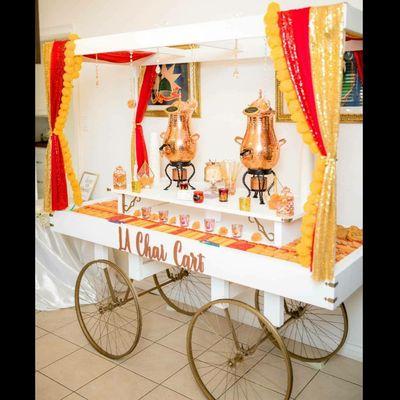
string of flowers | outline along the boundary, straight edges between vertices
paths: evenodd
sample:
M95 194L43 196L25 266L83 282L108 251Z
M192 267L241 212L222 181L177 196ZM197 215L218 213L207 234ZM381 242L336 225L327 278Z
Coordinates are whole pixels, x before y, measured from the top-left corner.
M279 4L272 2L269 6L266 14L264 18L264 22L266 26L266 34L277 78L280 83L279 87L286 101L292 120L296 123L296 127L302 138L304 143L308 145L312 153L317 155L315 167L312 181L310 185L310 193L304 206L305 215L302 220L301 232L302 236L299 243L296 247L299 263L304 266L309 267L312 261L312 253L314 232L316 223L316 218L324 176L326 160L320 154L318 146L316 144L297 96L285 59L278 21L278 13L280 10Z
M73 86L72 82L79 77L82 61L82 56L75 56L74 50L76 45L74 41L79 38L77 34L70 34L65 45L64 57L64 64L63 85L61 103L55 123L54 134L58 135L62 151L64 166L68 181L69 181L72 188L74 202L77 206L82 204L82 198L79 183L76 177L72 164L71 152L69 148L68 141L64 135L64 130L70 106L72 95Z

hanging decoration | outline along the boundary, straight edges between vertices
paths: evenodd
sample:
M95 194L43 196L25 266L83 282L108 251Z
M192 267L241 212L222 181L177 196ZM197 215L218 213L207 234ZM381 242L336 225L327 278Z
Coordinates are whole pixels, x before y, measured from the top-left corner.
M305 213L302 222L302 238L296 248L300 263L311 268L315 280L331 280L333 276L336 234L336 200L335 196L336 174L336 151L339 120L342 73L341 69L344 49L344 17L343 4L328 6L306 8L281 12L277 3L271 3L265 16L266 32L278 80L292 118L296 122L296 126L304 141L316 156L316 162L312 182L310 186L311 192L304 207Z
M136 133L135 147L136 145L136 156L137 172L142 166L145 161L148 162L148 158L146 146L144 138L143 133L142 123L144 116L150 97L152 88L153 88L157 73L156 72L156 65L145 66L145 70L140 88L140 91L135 120L136 126L135 135Z

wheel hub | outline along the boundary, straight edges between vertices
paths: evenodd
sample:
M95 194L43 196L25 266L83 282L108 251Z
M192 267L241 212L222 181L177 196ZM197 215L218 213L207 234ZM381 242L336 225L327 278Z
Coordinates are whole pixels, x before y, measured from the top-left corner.
M289 312L289 315L295 319L299 319L304 315L306 310L306 306L299 306L298 308Z
M244 361L245 355L245 354L241 352L239 353L238 353L232 358L228 360L228 366L232 368L236 367L236 365Z
M100 305L98 308L99 313L102 314L103 314L108 311L112 311L115 308L121 306L123 302L121 299L117 299L117 301L115 302L111 301L106 305Z
M173 279L171 280L176 281L181 280L189 275L189 271L186 271L188 270L182 268L179 272L175 274L171 273L168 275L169 279Z

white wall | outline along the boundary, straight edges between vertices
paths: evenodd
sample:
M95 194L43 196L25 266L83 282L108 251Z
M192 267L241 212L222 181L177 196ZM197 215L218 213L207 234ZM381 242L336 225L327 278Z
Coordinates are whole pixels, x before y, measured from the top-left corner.
M203 0L200 5L197 0L176 0L172 3L160 0L148 0L144 3L138 0L39 0L40 28L44 30L72 24L75 32L84 37L123 32L165 25L173 25L264 13L269 2L261 0ZM75 116L75 139L72 144L79 154L76 166L79 175L84 171L98 172L100 176L94 196L104 196L106 187L111 186L113 168L120 164L129 169L130 134L132 126L130 112L126 104L129 97L129 68L109 65L99 65L100 87L95 87L95 64L84 63L81 76L75 85L75 99L79 105L79 114ZM235 136L244 134L246 121L242 111L248 103L256 99L259 87L264 90L266 98L275 104L273 67L270 60L247 60L239 63L240 78L236 80L232 76L233 62L210 62L201 64L202 118L193 120L193 127L201 136L195 161L200 179L205 161L209 159L238 158L238 145L232 140ZM338 224L362 226L362 124L343 124L340 128L338 159ZM283 148L280 162L276 170L280 179L297 193L299 189L298 170L301 141L293 123L277 123L276 130L278 138L285 137L288 142ZM350 317L350 330L345 353L360 358L362 345L362 291L361 289L346 302ZM145 118L143 125L146 137L151 131L162 132L166 126L166 118ZM338 1L292 1L280 1L281 9L330 4ZM362 1L348 1L354 6L362 9ZM69 137L74 136L70 131Z

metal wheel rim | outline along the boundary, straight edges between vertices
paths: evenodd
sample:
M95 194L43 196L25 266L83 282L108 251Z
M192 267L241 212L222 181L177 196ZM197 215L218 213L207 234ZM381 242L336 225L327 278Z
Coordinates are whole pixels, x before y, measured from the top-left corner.
M120 359L133 351L140 339L142 327L142 317L136 292L129 278L128 278L123 270L115 264L108 260L100 259L98 260L94 260L88 263L83 267L78 276L75 287L75 292L74 296L75 300L75 309L79 324L85 336L91 345L96 351L105 356L112 359ZM134 331L135 336L131 346L124 352L120 354L114 354L107 351L100 346L92 336L87 327L83 316L80 301L80 287L85 273L93 264L103 263L117 272L123 279L123 281L129 289L132 296L131 302L133 301L137 317L136 320L137 324Z
M340 314L334 314L333 311L330 315L330 310L309 305L308 306L316 308L314 309L322 310L328 315L341 317L343 321L335 321L334 324L339 326L343 325L342 333L339 335L340 329L336 329L332 337L336 337L340 339L336 345L332 345L330 351L323 349L327 354L318 356L316 356L315 350L309 349L309 356L305 347L303 347L306 354L300 354L294 350L296 350L296 344L291 351L291 346L287 346L287 339L283 334L291 326L289 325L298 322L289 322L288 325L281 328L279 330L282 334L282 338L286 345L289 355L293 358L306 362L324 362L328 360L342 348L346 340L348 332L348 317L345 305L343 303L334 311L339 310ZM293 300L284 298L285 313L290 316L292 312L288 304L291 302L308 305L303 303ZM255 306L257 310L261 312L260 301L260 291L256 289L255 296ZM322 334L324 329L316 328L313 333L308 333L307 339L312 343L314 334L319 332ZM327 321L326 323L333 322L331 321ZM301 325L304 326L304 321ZM304 318L302 316L298 319ZM300 349L302 348L300 343ZM321 351L322 349L317 350ZM310 321L308 321L309 325Z
M197 320L202 314L213 306L219 303L227 303L241 307L250 312L253 313L260 322L260 326L264 329L269 332L275 342L275 345L279 347L282 352L287 374L287 385L284 399L288 400L291 394L293 385L293 372L290 357L285 345L275 327L255 308L241 301L232 299L220 299L209 302L198 310L190 321L186 338L186 348L190 367L196 382L208 400L216 400L212 393L208 390L201 377L197 369L193 352L192 345L193 330ZM228 388L229 391L236 383L236 382ZM217 397L219 399L223 399L222 394ZM244 377L242 377L237 380L239 381ZM268 352L264 355L267 356Z
M179 302L168 295L167 291L175 283L171 283L163 287L159 279L158 274L154 274L153 279L158 291L166 303L176 311L182 314L189 316L193 316L197 310L195 306L190 307L196 309L193 311L186 309L179 305ZM186 285L187 295L178 295L178 298L182 298L183 301L180 303L185 303L185 300L189 300L193 297L196 297L197 303L201 303L202 306L210 300L211 294L206 293L206 288L199 285L205 285L204 282L200 282L198 278L195 278L199 281L196 285L194 282L191 282L192 286ZM171 273L171 270L178 270L178 267L173 267L166 270L167 276ZM189 272L182 268L179 269L182 271L186 271L190 276L195 277L195 273ZM198 275L206 278L206 275L200 274ZM197 287L198 294L195 293ZM171 294L172 294L174 289L172 289ZM186 290L183 287L182 290Z

